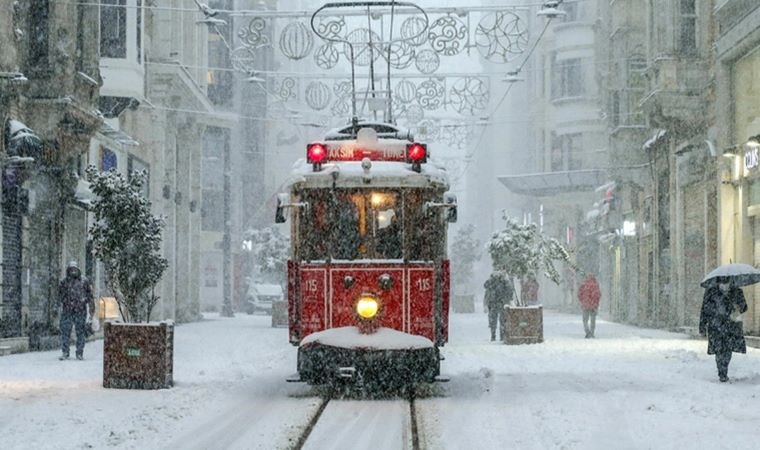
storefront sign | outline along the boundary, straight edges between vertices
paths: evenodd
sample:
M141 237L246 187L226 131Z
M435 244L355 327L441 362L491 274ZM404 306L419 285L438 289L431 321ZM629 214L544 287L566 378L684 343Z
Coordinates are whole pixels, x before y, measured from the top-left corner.
M753 146L746 149L744 160L746 170L754 169L760 165L759 150L760 150L757 146Z

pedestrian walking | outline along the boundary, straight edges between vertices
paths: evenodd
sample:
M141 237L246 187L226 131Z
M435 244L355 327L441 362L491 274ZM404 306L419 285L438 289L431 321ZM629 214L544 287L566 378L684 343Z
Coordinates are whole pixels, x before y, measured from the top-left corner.
M70 345L69 343L72 326L76 329L76 358L82 360L86 337L87 317L89 312L90 321L94 316L95 308L90 282L81 273L76 261L71 261L68 265L65 278L59 283L58 300L61 305L61 317L60 321L62 354L59 359L64 360L69 358Z
M746 353L746 344L743 334L743 327L738 315L747 311L747 304L741 288L732 285L728 277L719 277L715 283L706 288L700 315L699 330L700 334L707 335L708 339L707 353L715 355L719 378L722 383L729 380L727 373L729 364L732 356L732 352Z
M596 316L600 301L601 294L599 285L593 274L589 274L578 289L578 297L582 311L583 324L586 338L594 338Z
M484 285L485 291L484 299L488 310L489 327L491 332L491 341L495 341L496 337L496 330L498 325L500 338L502 341L505 335L504 324L504 306L512 301L514 289L506 273L501 271L494 271Z

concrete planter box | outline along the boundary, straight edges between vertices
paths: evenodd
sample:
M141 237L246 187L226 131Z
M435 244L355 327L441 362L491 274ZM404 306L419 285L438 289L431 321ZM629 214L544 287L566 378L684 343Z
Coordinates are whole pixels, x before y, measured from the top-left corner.
M0 347L2 350L1 354L11 354L16 353L25 352L29 350L29 337L16 337L14 338L6 338L0 339Z
M474 313L474 295L469 294L467 295L453 295L453 301L452 305L454 313Z
M543 342L543 310L542 306L526 306L522 307L516 306L505 306L505 312L504 317L505 323L505 331L504 342L509 345L539 343Z
M173 343L174 327L173 323L165 322L149 324L119 323L106 322L104 328L104 337L103 386L107 388L136 389L155 389L168 388L173 385Z
M271 327L288 327L288 320L287 301L283 300L272 301L271 322Z

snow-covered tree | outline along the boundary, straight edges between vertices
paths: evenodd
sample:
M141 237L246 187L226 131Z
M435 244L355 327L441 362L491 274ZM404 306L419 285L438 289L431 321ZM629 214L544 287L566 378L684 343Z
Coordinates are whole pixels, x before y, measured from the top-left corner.
M467 289L473 274L473 268L474 264L480 257L480 243L474 238L473 234L475 229L472 224L468 224L459 229L456 235L452 241L451 250L451 260L452 282L456 289Z
M126 322L146 322L150 320L150 314L159 297L154 294L153 289L160 279L168 264L166 259L160 255L161 233L164 226L163 219L151 214L151 203L142 195L142 187L147 177L145 172L133 172L129 179L114 171L100 172L94 167L90 166L87 170L87 176L91 184L91 188L96 197L92 206L95 219L90 229L95 256L104 264L107 285L116 298L123 318Z
M250 249L253 261L253 278L262 281L273 282L284 286L286 281L286 268L288 256L289 243L289 239L285 236L276 228L270 227L259 229L249 229L245 234L245 240L250 243Z
M567 250L555 239L544 236L535 224L520 225L515 219L507 218L504 230L494 233L487 247L492 259L494 270L507 272L509 276L521 279L530 274L537 275L541 271L549 279L558 284L560 280L560 276L554 265L554 261L562 261L568 263L570 259Z

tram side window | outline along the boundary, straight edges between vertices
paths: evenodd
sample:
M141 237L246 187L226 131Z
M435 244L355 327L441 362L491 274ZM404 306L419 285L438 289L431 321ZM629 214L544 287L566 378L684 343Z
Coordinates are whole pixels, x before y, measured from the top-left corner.
M426 214L422 212L422 207L425 201L431 201L435 198L426 198L422 192L409 192L406 198L407 210L407 231L408 259L414 261L432 261L443 254L444 237L440 221L436 220L436 214Z
M371 242L374 243L374 258L383 259L401 259L403 255L402 240L402 231L399 194L394 192L372 192L370 195L369 210L371 214L372 223L371 232Z
M347 193L339 193L337 197L336 207L334 212L333 243L332 250L334 258L348 260L358 259L361 251L363 250L362 245L361 233L362 211L361 207L363 203L361 198Z
M317 191L304 196L303 200L309 203L309 208L300 211L300 215L301 219L300 226L302 233L299 245L301 248L301 258L304 260L323 260L328 258L329 251L328 244L330 235L329 206L328 196L327 192L321 192Z

